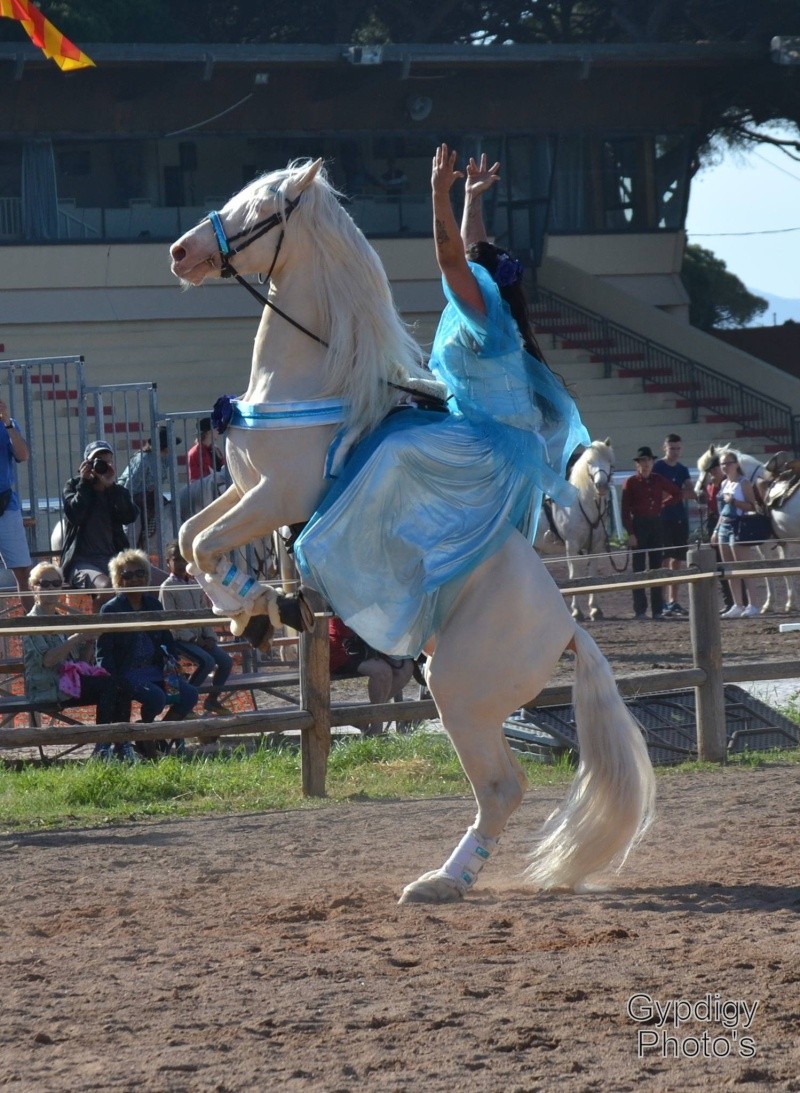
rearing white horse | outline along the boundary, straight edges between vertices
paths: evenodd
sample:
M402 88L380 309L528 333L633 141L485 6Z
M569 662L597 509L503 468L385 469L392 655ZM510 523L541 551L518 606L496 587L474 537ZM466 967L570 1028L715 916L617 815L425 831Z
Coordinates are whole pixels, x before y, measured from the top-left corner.
M391 384L406 388L425 382L417 348L396 314L386 276L374 250L341 206L317 160L270 173L252 184L171 246L173 273L193 286L222 274L267 272L271 283L255 344L249 386L234 411L226 436L226 457L234 485L181 528L181 548L221 612L232 613L239 633L253 614L269 614L277 625L281 607L274 592L250 584L224 560L229 550L284 525L308 520L324 493L326 458L334 433L344 426L346 441L367 433L406 395ZM655 782L640 728L622 703L607 663L592 639L574 624L556 587L524 536L513 531L500 548L467 576L428 652L428 682L442 720L472 786L478 806L476 822L443 867L424 874L404 890L402 901L458 900L465 894L522 798L526 780L503 735L503 719L541 691L567 646L576 651L575 712L580 744L580 767L565 804L549 818L533 851L526 876L539 887L580 887L597 875L621 864L650 821Z
M614 454L609 437L603 441L595 441L581 453L570 471L569 480L578 492L574 503L568 507L552 502L550 506L551 518L543 508L538 521L534 547L541 554L549 554L558 551L558 544L563 545L567 557L570 578L594 577L596 570L596 556L609 550L608 519L611 484L614 467ZM590 618L595 620L603 617L598 598L591 592L587 600ZM572 596L571 615L577 621L584 621L584 615L580 605L583 596L577 592ZM550 517L554 526L550 527Z

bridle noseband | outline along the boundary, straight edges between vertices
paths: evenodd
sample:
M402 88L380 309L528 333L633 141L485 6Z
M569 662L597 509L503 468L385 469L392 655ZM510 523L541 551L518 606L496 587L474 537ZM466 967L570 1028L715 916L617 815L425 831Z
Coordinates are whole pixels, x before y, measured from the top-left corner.
M281 230L270 267L265 277L265 281L270 281L285 237L285 227L292 213L299 203L302 195L294 199L287 198L283 214L276 212L228 238L218 211L211 211L207 215L215 236L221 260L220 276L225 279L233 278L264 306L268 307L296 328L313 340L327 348L329 344L293 319L250 284L237 272L231 263L231 259L274 228L281 224ZM239 239L245 240L237 246L231 246Z

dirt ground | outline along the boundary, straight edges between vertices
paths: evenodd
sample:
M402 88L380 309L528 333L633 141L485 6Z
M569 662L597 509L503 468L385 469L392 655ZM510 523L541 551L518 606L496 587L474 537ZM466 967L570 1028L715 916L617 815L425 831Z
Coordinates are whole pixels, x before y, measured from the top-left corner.
M444 861L473 816L469 799L379 803L362 801L307 810L0 837L0 992L0 1086L22 1091L140 1090L158 1093L284 1090L353 1090L620 1093L629 1090L697 1091L712 1088L800 1091L800 886L797 879L798 768L777 763L762 769L659 774L658 821L610 891L588 895L538 894L523 887L520 876L533 833L562 796L562 789L531 789L471 896L457 907L397 906L405 883ZM618 673L691 664L687 621L631 622L629 592L603 602L609 618L590 627ZM799 637L777 634L778 617L722 623L726 659L790 657Z
M273 1090L591 1091L744 1089L800 1091L800 888L797 881L797 768L777 765L764 769L661 776L658 821L611 892L586 895L532 893L519 880L531 834L561 796L557 789L532 789L471 896L457 907L396 906L403 884L445 859L472 815L468 800L351 804L301 811L0 837L3 884L0 961L0 1086L22 1090L260 1091Z

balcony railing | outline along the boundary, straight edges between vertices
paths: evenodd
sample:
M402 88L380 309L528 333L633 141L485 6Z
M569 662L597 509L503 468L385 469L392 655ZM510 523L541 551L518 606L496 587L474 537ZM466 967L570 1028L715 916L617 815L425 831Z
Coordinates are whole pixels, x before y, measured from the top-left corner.
M760 391L722 375L694 360L676 353L627 328L540 287L531 311L537 333L551 333L569 347L584 347L604 363L604 376L610 377L613 369L640 377L644 388L673 393L690 409L692 422L698 422L701 409L739 424L741 436L764 437L798 454L800 435L800 420L789 405L766 397Z

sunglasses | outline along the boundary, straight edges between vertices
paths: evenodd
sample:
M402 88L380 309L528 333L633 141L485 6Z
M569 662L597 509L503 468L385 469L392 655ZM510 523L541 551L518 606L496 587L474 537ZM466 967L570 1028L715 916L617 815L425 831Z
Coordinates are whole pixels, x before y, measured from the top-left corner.
M722 461L720 465L724 467L724 466L735 465L737 461L733 460L729 460L725 461Z
M124 580L143 579L147 578L147 572L142 569L134 569L132 570L124 570L120 572L120 578Z
M37 587L44 589L54 589L63 587L63 581L59 579L55 579L51 580L39 580Z

